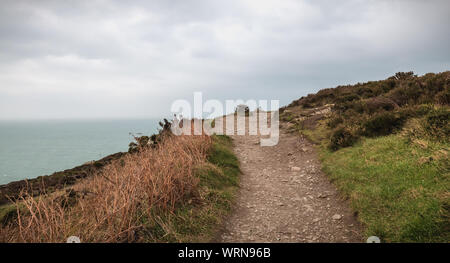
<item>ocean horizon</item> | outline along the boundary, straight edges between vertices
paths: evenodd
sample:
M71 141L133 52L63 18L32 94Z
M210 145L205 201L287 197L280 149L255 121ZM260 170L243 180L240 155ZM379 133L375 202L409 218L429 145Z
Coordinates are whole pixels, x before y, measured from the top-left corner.
M162 119L124 119L116 120L110 119L84 120L80 119L66 120L0 120L0 185L19 180L30 179L71 168L93 160L97 160L114 153L127 151L129 143L133 141L133 135L137 136L154 134L159 128L158 122Z

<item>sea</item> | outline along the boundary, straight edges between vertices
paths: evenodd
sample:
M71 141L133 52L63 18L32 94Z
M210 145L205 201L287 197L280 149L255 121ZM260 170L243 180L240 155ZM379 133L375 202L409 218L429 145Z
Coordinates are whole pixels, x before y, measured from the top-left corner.
M0 185L19 180L35 178L42 175L48 175L54 172L72 168L92 160L97 160L114 153L127 151L129 143L133 141L133 136L150 135L158 131L160 119L141 119L139 120L48 120L16 121L0 121Z

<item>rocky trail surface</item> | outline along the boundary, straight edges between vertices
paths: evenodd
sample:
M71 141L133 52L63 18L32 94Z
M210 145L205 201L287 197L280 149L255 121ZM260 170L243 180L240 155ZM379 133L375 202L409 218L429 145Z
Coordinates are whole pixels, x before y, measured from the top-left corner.
M335 187L321 170L315 148L307 139L280 129L280 138L277 146L265 147L260 146L259 136L233 136L236 154L240 161L242 173L239 192L234 209L230 217L226 222L220 238L220 242L362 242L361 227L346 202L342 200Z

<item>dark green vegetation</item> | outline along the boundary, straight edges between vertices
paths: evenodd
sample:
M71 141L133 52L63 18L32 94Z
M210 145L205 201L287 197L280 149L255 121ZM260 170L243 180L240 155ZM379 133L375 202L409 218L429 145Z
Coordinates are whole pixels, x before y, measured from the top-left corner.
M14 220L17 216L16 206L12 204L8 205L6 205L0 206L0 226L2 226L7 225L10 221Z
M448 159L450 131L449 121L450 113L450 71L438 74L431 73L418 77L411 72L398 74L385 80L337 87L333 89L326 89L299 99L281 110L281 119L291 123L291 129L306 136L316 143L320 150L323 168L340 190L343 195L350 199L352 207L358 215L359 220L366 226L366 236L377 235L387 242L450 242L450 167Z
M328 127L333 129L334 136L330 137L330 147L335 150L341 147L347 147L358 140L354 139L362 136L371 137L387 135L401 129L408 119L425 117L424 119L428 126L428 134L447 140L450 136L450 129L448 124L450 96L450 72L436 74L430 73L420 77L415 76L411 71L407 73L398 73L394 76L382 81L374 81L355 85L339 86L333 89L324 89L313 95L309 95L291 103L287 108L298 107L305 109L321 107L327 104L331 106L332 112L327 121ZM288 119L293 117L288 115L281 118ZM343 133L342 127L346 127Z
M226 215L231 211L232 203L239 185L239 179L240 169L238 160L232 151L232 141L230 137L226 136L217 136L212 136L213 144L208 156L208 163L197 167L195 174L199 179L199 186L198 190L189 201L179 205L173 213L164 214L159 222L150 227L151 231L149 237L151 242L207 242L214 241L218 236L220 227Z

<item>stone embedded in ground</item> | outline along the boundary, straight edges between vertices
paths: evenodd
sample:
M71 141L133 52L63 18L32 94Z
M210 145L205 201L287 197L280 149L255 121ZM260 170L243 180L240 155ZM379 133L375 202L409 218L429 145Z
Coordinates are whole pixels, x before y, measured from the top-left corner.
M335 220L339 220L343 217L341 215L337 214L336 214L332 216L332 219Z
M302 206L306 208L306 212L314 212L314 209L309 205L304 205Z
M318 198L327 198L329 195L330 194L324 193L320 193L318 196Z
M293 166L292 168L291 166L291 171L301 171L301 169L302 168Z

